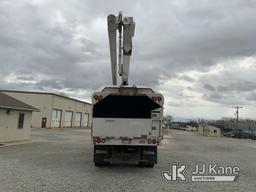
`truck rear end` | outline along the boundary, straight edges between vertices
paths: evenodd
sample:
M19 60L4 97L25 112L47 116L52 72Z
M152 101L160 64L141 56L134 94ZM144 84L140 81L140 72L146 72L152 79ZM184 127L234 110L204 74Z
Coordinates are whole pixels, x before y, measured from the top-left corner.
M163 138L162 131L163 107L164 99L162 95L154 92L151 88L142 88L123 86L112 86L110 87L105 87L102 91L96 92L92 95L93 113L92 141L94 145L94 162L96 166L105 165L116 161L125 160L131 162L138 162L141 166L153 167L156 162L157 164L157 147Z

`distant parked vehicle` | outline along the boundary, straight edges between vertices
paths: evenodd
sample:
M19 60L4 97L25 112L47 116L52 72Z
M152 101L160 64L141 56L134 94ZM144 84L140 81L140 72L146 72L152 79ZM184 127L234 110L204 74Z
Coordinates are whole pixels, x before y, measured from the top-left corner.
M194 127L188 126L184 129L187 131L196 131L198 130Z

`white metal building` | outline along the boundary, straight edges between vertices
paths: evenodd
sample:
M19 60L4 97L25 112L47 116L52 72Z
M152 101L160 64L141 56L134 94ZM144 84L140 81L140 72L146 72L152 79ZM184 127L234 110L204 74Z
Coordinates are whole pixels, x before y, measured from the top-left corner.
M207 136L221 136L221 133L220 128L210 125L206 124L200 124L198 128L198 132L200 135Z
M31 123L32 111L37 111L39 110L27 104L7 95L2 93L0 93L0 143L7 142L19 141L26 140L30 139L31 127Z
M52 93L40 92L15 91L5 90L0 90L0 92L4 93L26 103L35 107L39 109L41 112L33 113L32 118L32 127L43 127L47 128L54 127L91 127L91 122L92 104L79 100L65 96Z

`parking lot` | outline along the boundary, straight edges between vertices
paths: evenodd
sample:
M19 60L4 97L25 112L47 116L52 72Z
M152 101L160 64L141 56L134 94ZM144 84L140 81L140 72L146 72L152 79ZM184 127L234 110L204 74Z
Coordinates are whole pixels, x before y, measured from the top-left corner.
M90 191L196 191L256 191L256 186L255 182L256 174L256 142L251 140L243 140L220 137L208 137L198 136L196 133L190 132L171 130L170 135L166 135L162 145L159 147L158 160L158 164L153 168L141 168L136 165L122 164L117 164L105 167L95 167L92 160L92 147L90 137L90 130L84 129L52 129L32 128L32 142L20 145L16 145L0 148L0 192L19 191L73 191L71 192ZM161 170L169 170L169 163L177 163L182 162L188 163L188 172L191 172L195 164L200 163L216 163L220 165L240 166L240 175L238 181L234 182L193 182L189 181L184 183L166 182L161 178Z

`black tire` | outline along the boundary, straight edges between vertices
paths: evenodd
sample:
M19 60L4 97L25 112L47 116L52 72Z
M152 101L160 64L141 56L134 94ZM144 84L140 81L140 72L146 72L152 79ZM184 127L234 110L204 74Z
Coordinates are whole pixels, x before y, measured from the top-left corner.
M153 168L155 164L154 162L147 162L146 167L149 168Z
M94 162L94 165L97 167L101 167L103 165L99 162Z
M142 168L146 166L146 163L144 161L140 161L138 164L139 167Z
M98 159L98 161L94 161L95 166L98 167L106 166L110 165L110 162L107 162L103 160L99 161Z

